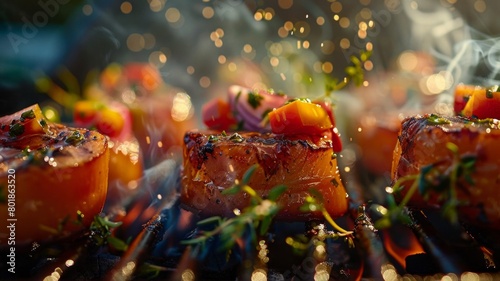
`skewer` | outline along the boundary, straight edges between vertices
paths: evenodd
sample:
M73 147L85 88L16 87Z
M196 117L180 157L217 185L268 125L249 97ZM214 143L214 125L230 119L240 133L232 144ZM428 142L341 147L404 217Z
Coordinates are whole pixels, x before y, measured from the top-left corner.
M379 279L382 279L382 269L388 266L393 267L385 251L384 245L378 232L366 212L366 200L371 198L366 198L368 193L370 197L378 197L372 194L372 190L368 191L363 185L367 184L369 180L365 180L362 184L361 179L365 178L369 175L364 170L362 164L358 162L351 167L350 172L342 174L351 203L350 210L351 217L354 221L354 228L355 246L359 255L363 260L362 262L366 265L363 269L363 276L367 276Z
M487 270L495 270L499 261L498 252L497 254L498 247L492 242L491 238L486 237L477 229L464 224L462 226L470 239L474 241L478 246L484 254L485 265Z
M163 218L161 214L157 214L144 228L129 247L127 251L122 256L119 262L107 277L106 280L130 280L137 269L142 263L147 255L151 252L154 243L158 238L158 234L163 226Z
M427 254L426 257L429 257L439 268L440 272L460 274L469 271L485 270L486 263L484 253L477 247L453 247L440 238L438 232L426 216L423 211L410 208L405 209L412 222L409 226L413 231Z
M162 172L166 172L167 176L163 175L153 179L151 185L157 186L156 193L163 194L159 202L148 207L148 209L153 210L155 213L153 217L136 237L125 253L122 256L119 262L109 273L106 280L130 280L147 255L153 250L154 244L158 240L159 232L162 230L165 217L162 213L163 210L172 208L178 197L176 190L176 174L178 166L174 159L172 162L162 162ZM155 174L159 171L153 171Z
M355 244L361 256L365 258L365 269L364 275L372 277L377 279L382 278L382 269L390 263L385 252L384 247L377 230L366 213L365 205L358 206L358 215L355 221L354 235L356 239Z
M405 209L412 222L409 226L413 231L419 240L425 251L430 257L439 267L442 272L459 274L463 272L463 268L465 265L454 255L450 255L449 253L451 249L441 240L439 239L435 228L430 223L425 215L422 211L409 208Z

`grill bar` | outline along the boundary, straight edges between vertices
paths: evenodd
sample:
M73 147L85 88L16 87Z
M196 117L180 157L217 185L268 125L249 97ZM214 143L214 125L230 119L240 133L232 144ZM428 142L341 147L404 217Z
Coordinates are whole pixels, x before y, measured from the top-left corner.
M137 269L151 252L154 247L154 242L158 241L158 234L163 226L162 222L163 220L162 215L158 214L152 219L134 240L125 253L121 257L119 262L106 278L105 280L113 281L120 280L130 280Z
M439 232L423 211L412 208L407 208L405 210L412 221L410 227L413 231L420 242L426 253L424 258L432 260L434 265L438 267L439 272L460 274L471 271L482 272L487 271L490 263L488 257L481 247L475 244L475 242L468 237L468 239L462 239L459 244L451 236L448 240L443 239L443 233ZM458 229L454 229L455 233L458 237L462 238L465 236Z
M366 213L366 205L362 205L358 207L358 215L355 221L355 226L354 230L356 241L356 246L361 256L363 256L366 265L364 268L364 274L377 279L382 278L382 274L381 269L386 265L390 264L389 260L384 249L384 247L377 230Z

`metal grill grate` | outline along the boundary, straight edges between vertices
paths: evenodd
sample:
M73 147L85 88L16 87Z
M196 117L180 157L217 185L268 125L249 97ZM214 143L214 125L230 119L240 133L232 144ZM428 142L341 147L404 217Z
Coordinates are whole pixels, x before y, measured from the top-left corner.
M275 222L270 231L256 248L243 240L236 243L238 247L229 252L217 251L217 238L204 248L188 247L179 242L197 235L196 216L179 207L177 196L179 164L176 160L169 160L148 171L146 179L141 182L144 189L131 197L107 207L115 218L120 218L125 224L114 234L120 237L130 237L130 245L124 253L104 247L97 247L90 242L86 234L79 238L25 249L25 254L17 258L20 269L19 280L362 280L440 280L444 276L457 280L492 280L500 277L496 266L498 259L496 238L494 233L465 226L458 227L449 225L432 212L413 209L405 209L412 220L412 224L381 231L375 230L370 218L370 209L365 210L364 205L352 210L351 214L340 219L340 223L353 230L355 247L351 247L342 239L324 239L324 233L330 231L322 222L299 223ZM285 242L287 238L301 234L318 243L312 243L299 255ZM416 241L423 252L417 253L400 252L391 244L399 241L403 244ZM399 247L408 249L408 245Z

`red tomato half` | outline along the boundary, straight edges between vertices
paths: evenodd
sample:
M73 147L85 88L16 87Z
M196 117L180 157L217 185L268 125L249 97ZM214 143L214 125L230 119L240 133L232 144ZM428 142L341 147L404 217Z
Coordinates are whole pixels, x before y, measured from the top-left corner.
M73 114L75 125L83 127L87 127L92 126L96 118L98 110L98 106L96 102L86 100L76 101L74 108L74 112Z
M161 74L159 73L158 69L147 63L129 63L124 66L124 73L127 80L132 83L137 83L149 91L156 90L162 82Z
M124 117L117 111L110 108L104 108L98 113L98 117L96 123L96 127L98 131L112 138L118 137L121 133L125 126L125 122Z
M218 98L214 99L203 105L202 110L202 119L204 123L207 127L211 129L222 130L228 130L232 127L236 125L236 121L231 112L230 105L225 101Z
M462 112L463 115L467 117L472 117L481 119L490 118L500 119L500 93L497 86L489 88L482 88L479 90L475 90L466 105Z

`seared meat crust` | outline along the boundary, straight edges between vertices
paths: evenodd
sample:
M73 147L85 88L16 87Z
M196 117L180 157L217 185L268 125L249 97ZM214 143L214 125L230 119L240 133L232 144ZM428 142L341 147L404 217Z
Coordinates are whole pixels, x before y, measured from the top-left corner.
M486 119L474 121L460 117L439 117L426 115L410 117L403 121L394 154L392 173L394 181L404 176L420 173L421 168L430 164L439 163L439 167L449 167L453 159L453 154L445 145L450 142L456 144L460 156L470 156L476 159L472 176L473 185L464 180L457 183L457 198L464 206L459 208L460 218L472 224L489 227L500 228L500 168L500 122L495 119ZM437 194L425 200L417 194L410 203L423 207L441 207ZM412 183L407 183L407 187Z
M251 165L260 164L248 184L264 199L271 188L283 184L287 186L287 190L278 200L282 208L276 219L285 220L305 220L323 217L320 213L305 213L299 210L304 203L310 189L315 189L323 195L324 204L326 208L333 217L342 216L347 210L347 195L338 171L337 163L331 142L323 138L311 136L296 136L292 137L268 133L264 134L249 132L227 135L214 131L197 132L193 131L185 134L184 161L182 184L181 201L185 207L192 210L203 217L216 215L223 216L233 216L234 209L243 209L249 205L249 196L244 193L233 195L221 195L222 191L233 186L236 181L241 179Z

